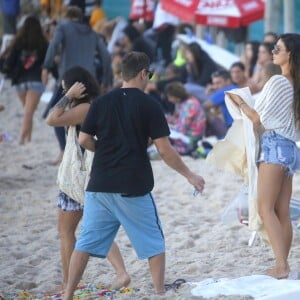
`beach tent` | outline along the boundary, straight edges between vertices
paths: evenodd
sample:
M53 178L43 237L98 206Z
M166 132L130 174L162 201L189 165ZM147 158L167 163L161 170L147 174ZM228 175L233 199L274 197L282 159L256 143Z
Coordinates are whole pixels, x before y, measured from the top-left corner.
M216 27L229 28L237 28L246 26L254 22L264 18L264 9L265 5L263 0L161 0L163 9L175 15L184 21L189 22L193 21L197 24Z

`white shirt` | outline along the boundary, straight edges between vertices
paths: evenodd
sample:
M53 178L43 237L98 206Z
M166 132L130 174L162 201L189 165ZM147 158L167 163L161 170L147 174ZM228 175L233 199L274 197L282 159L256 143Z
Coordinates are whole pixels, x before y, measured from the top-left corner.
M285 76L281 75L273 75L267 82L264 86L263 90L258 98L255 103L254 108L260 116L260 120L262 124L266 130L273 130L277 133L293 141L297 141L297 129L295 123L295 119L293 110L294 94L293 87L289 80Z

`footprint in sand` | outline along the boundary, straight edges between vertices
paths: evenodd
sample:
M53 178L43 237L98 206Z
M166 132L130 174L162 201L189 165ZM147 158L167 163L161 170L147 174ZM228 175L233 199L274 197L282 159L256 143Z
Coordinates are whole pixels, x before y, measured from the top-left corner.
M14 270L15 274L20 275L27 273L28 269L28 267L24 266L16 266L16 268Z
M21 259L25 257L26 256L25 253L20 251L21 252L15 252L10 254L16 259Z
M41 263L42 259L43 258L38 257L38 258L31 259L29 262L30 265L35 267L36 266L37 266Z
M21 282L16 285L16 289L25 290L30 290L37 287L37 284L33 282Z

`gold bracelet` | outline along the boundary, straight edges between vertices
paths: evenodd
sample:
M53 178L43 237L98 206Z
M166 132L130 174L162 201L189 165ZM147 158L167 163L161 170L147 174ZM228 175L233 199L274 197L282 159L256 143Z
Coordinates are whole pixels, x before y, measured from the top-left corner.
M239 104L239 108L241 108L242 105L247 105L247 103L246 102L242 102Z

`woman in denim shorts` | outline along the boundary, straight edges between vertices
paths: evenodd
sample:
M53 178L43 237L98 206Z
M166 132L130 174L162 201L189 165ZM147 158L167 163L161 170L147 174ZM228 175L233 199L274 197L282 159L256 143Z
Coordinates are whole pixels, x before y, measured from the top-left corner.
M51 126L75 126L79 134L80 127L86 116L92 100L96 98L100 93L100 89L96 79L92 76L90 72L79 66L74 66L66 71L63 76L62 84L65 94L54 107L47 117L47 124ZM75 231L83 215L83 205L60 190L57 203L58 209L58 229L60 240L61 255L63 276L63 288L65 288L68 278L69 265L71 257L76 241ZM118 247L114 242L107 257L112 264L116 271L117 277L111 288L120 288L129 284L130 278L126 271L124 263Z
M48 41L44 35L39 19L33 16L28 16L17 33L9 46L9 52L7 60L7 67L9 71L7 77L11 79L11 83L16 86L16 90L24 110L19 142L21 145L31 141L33 122L33 115L37 108L41 96L44 90L44 86L41 80L42 65L44 60L48 45Z
M288 258L292 242L292 227L289 208L292 191L292 183L293 175L300 167L300 154L295 142L298 138L300 115L300 34L289 33L281 35L275 45L273 51L273 62L281 67L282 75L275 75L270 78L265 85L260 96L256 101L254 109L247 105L242 98L231 94L230 97L241 110L253 123L254 128L260 136L260 151L258 159L258 172L257 191L258 211L264 225L275 257L275 265L272 269L268 270L267 274L279 279L288 277L290 272L290 267L288 263Z

